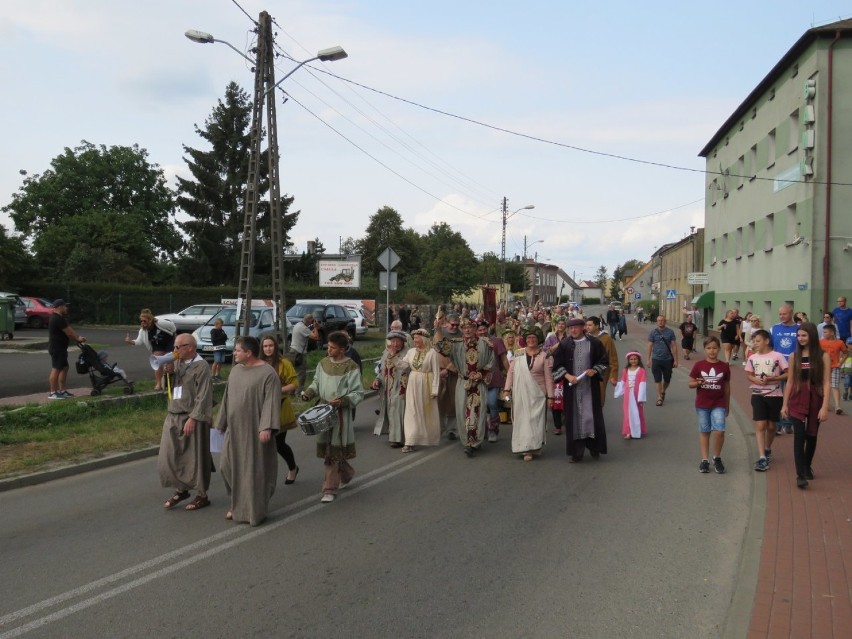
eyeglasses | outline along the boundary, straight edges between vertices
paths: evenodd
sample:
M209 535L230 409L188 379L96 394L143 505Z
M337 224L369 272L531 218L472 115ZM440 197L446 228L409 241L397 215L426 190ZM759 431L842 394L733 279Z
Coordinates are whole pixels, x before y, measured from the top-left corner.
M450 323L449 326L453 327L457 327L461 324L457 323Z
M185 343L183 344L175 345L175 348L180 348L188 346L192 346L192 344L190 343Z

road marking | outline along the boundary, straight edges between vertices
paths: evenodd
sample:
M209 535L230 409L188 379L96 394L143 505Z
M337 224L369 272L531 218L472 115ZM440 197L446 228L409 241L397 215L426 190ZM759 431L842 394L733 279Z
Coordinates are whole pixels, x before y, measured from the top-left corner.
M79 587L0 617L0 626L4 626L66 601L150 569L164 563L169 564L156 571L139 577L131 581L2 633L0 639L11 639L66 617L184 568L287 525L319 510L328 508L325 504L317 503L316 496L311 496L270 513L270 519L295 510L300 510L279 521L253 529L240 526L224 531ZM457 448L451 444L413 461L408 456L367 473L354 480L357 486L353 484L337 497L336 501L349 498ZM215 546L175 563L171 563L175 558L211 545ZM235 539L226 539L247 531ZM315 504L301 510L310 503Z

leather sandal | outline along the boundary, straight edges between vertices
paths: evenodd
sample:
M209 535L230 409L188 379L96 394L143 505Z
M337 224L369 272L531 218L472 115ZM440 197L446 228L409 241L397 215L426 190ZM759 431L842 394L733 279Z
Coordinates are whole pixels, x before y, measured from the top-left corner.
M189 491L176 491L176 493L169 499L164 502L164 507L169 510L182 501L187 499L191 496Z
M188 504L184 509L188 511L192 511L200 509L205 507L210 506L211 503L208 497L206 496L197 495L193 501Z

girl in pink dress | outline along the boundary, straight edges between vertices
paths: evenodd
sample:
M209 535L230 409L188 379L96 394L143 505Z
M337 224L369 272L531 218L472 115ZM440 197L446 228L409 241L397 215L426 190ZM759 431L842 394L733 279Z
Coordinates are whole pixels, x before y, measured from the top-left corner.
M623 395L623 413L622 434L624 439L639 439L646 434L646 425L644 413L644 405L646 401L646 377L645 368L640 354L634 351L626 355L627 364L623 370L621 380L616 387L614 397L619 397Z

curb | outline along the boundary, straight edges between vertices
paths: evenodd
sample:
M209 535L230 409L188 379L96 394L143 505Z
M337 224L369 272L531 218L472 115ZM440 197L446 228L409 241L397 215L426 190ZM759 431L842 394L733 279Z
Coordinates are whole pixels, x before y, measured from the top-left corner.
M111 467L128 462L150 457L157 455L159 451L159 445L139 450L122 453L46 471L0 480L0 492L3 492L20 488L37 485L57 479L64 478L91 471Z

